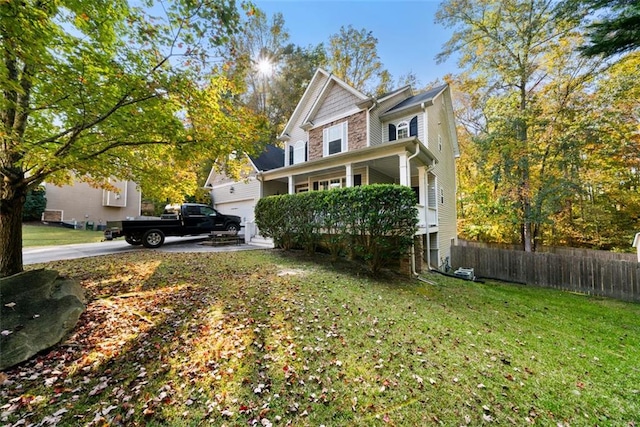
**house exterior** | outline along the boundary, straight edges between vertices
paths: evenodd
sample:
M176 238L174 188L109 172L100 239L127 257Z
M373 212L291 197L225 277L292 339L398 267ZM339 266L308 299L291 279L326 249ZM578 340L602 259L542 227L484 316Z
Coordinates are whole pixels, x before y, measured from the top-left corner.
M111 191L92 187L86 183L77 181L70 185L57 186L49 183L45 183L47 203L42 219L48 222L64 222L70 224L76 224L78 228L84 228L87 223L92 223L95 229L102 225L106 225L106 221L118 220L140 216L141 208L141 192L133 181L113 181L109 182L119 191Z
M438 266L444 258L450 256L450 246L456 238L456 193L455 162L459 154L450 89L448 85L442 85L415 95L409 85L379 97L368 97L326 71L318 68L279 139L284 146L284 166L262 171L256 174L256 191L260 190L260 197L380 183L392 183L411 187L417 193L419 211L416 252L422 255L421 260L434 267ZM231 207L233 197L228 197L225 201Z
M247 223L253 223L255 205L262 196L262 184L257 178L258 174L267 171L284 167L284 149L269 144L258 156L246 156L241 180L236 181L219 172L213 167L205 183L205 188L209 189L214 207L219 211L225 214L238 215L242 220L241 224L243 227Z

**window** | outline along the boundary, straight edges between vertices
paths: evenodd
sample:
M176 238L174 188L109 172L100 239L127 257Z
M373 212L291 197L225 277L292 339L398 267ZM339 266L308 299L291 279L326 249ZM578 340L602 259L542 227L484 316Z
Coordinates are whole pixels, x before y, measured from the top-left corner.
M442 137L439 133L438 135L438 145L439 151L442 151Z
M293 144L293 148L292 152L293 158L292 164L296 164L301 163L307 160L307 152L306 148L307 144L303 141L299 141Z
M441 186L439 190L440 196L440 203L443 204L444 204L444 190Z
M410 121L411 122L403 121L399 122L397 125L390 123L388 126L388 135L389 141L393 141L405 138L418 136L418 117L414 116Z
M339 177L318 181L313 181L313 187L314 191L323 190L328 190L330 189L346 187L346 177Z
M347 128L348 130L347 122L343 122L336 125L323 129L323 155L326 156L347 151Z
M397 139L409 138L409 124L405 121L401 122L397 125Z

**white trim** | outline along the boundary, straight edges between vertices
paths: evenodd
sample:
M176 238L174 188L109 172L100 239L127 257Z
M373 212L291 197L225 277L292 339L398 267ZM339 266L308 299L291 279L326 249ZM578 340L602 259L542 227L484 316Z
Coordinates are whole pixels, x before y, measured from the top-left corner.
M204 187L207 189L214 190L232 186L235 185L242 184L246 184L250 182L251 181L255 181L257 180L255 176L252 176L245 179L238 181L233 181L213 186L209 187Z
M308 101L305 99L312 93L312 89L319 80L321 75L328 79L332 78L330 74L321 68L318 68L309 83L292 114L285 126L283 130L278 139L287 140L290 138L286 137L285 136L293 125L296 118L302 112L298 111L303 108L303 105L306 105Z
M331 83L336 84L363 101L364 101L370 98L353 88L334 75L332 73L311 107L309 111L302 121L302 125L309 123L314 115L316 114L328 95L332 86ZM356 110L360 111L364 108L359 108ZM315 122L313 126L317 126Z
M275 180L285 178L293 174L301 174L324 170L328 168L341 166L348 162L355 163L360 163L385 157L396 155L400 152L410 150L415 150L415 142L419 141L416 137L403 140L387 142L383 144L363 148L316 159L297 165L287 166L262 172L258 175L260 180ZM426 163L433 164L437 163L435 155L422 143L420 143L421 160Z
M409 90L412 95L412 90L411 85L405 85L405 86L398 89L388 94L384 97L382 98L378 98L376 102L381 103L407 90Z
M292 164L296 164L305 162L307 157L306 152L306 145L305 141L301 140L299 140L292 144L293 148L293 159ZM299 153L302 152L302 157L298 159L296 159L296 153Z
M330 126L323 129L323 157L327 157L346 152L348 151L348 121L343 121ZM329 153L329 144L329 133L332 129L340 127L341 139L341 151L337 153Z
M320 127L324 126L330 123L335 122L361 112L364 111L361 109L356 107L343 113L339 115L333 116L329 119L323 120L322 122L314 123L311 129L316 129ZM301 129L302 127L304 125L301 125Z

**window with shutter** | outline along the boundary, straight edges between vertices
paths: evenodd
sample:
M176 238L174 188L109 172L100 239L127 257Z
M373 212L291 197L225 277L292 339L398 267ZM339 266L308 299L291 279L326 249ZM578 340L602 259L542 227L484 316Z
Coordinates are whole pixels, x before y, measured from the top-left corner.
M412 118L409 125L409 136L418 136L418 117L416 116Z
M397 139L401 139L406 138L409 136L409 125L410 124L405 121L401 122L397 125Z

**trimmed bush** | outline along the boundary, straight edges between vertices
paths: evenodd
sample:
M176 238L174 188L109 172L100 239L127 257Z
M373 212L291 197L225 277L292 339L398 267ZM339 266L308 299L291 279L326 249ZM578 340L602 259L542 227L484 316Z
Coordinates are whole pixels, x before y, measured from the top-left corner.
M256 206L256 223L262 235L273 238L276 246L288 250L296 247L305 249L309 253L313 253L321 242L325 245L335 259L346 251L349 257L363 259L373 272L379 271L387 261L396 260L405 254L412 245L417 223L417 214L415 194L409 187L384 184L372 185L288 195L273 196L261 199Z

